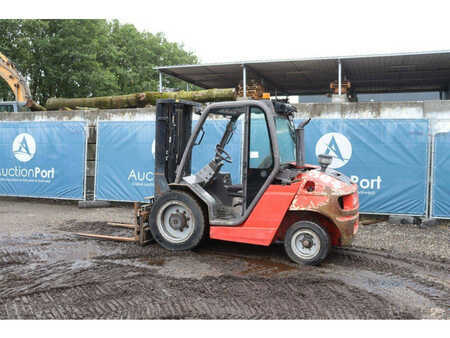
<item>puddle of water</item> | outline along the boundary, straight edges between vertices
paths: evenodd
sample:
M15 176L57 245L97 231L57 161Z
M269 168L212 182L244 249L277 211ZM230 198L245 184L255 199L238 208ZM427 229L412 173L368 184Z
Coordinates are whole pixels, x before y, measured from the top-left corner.
M284 263L271 261L271 260L258 259L254 258L248 258L246 257L241 259L245 260L248 265L248 268L240 273L240 275L250 275L255 274L262 275L266 277L272 277L275 275L288 271L297 270L297 267L291 266Z
M239 255L224 253L218 253L211 251L204 251L199 254L204 255L211 256L220 258L226 261L232 261L234 262L239 261L244 263L244 267L239 271L234 271L234 274L242 276L249 275L258 275L266 277L272 277L282 273L291 271L298 270L299 266L291 265L282 262L278 262L271 260L267 258L256 258L243 256Z
M139 261L148 265L152 266L156 266L160 267L164 265L165 261L164 259L160 258L140 258Z
M218 267L212 264L204 262L196 257L173 257L166 259L158 270L158 274L164 275L177 278L187 278L200 279L208 276L217 277L223 275L223 271Z
M92 266L94 264L90 261L84 260L78 260L74 262L73 261L71 268L72 269L84 269Z

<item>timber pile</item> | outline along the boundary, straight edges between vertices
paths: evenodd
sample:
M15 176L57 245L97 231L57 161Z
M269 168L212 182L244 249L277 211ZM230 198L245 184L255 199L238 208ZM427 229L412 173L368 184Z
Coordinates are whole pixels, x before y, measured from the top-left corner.
M351 82L349 81L347 81L343 80L341 86L341 93L343 94L347 94L350 90L351 86ZM337 95L339 90L338 89L338 81L334 81L330 83L330 90L331 94L335 94Z
M232 101L236 100L236 92L234 88L229 89L213 89L194 91L164 92L144 92L125 95L101 97L81 98L51 98L47 100L46 107L48 110L71 109L75 109L78 107L82 107L104 109L137 108L149 105L155 105L158 99L180 99L194 101L201 103L223 101Z
M258 100L262 99L264 91L264 88L261 83L258 82L254 80L250 80L247 84L247 97L250 99ZM239 97L243 97L244 95L243 84L241 81L237 88L237 96Z

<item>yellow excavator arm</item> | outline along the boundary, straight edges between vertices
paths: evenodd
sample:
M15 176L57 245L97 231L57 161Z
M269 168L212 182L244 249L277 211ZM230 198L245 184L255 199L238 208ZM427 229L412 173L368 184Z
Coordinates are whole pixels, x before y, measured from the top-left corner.
M16 100L21 103L26 104L32 100L30 90L27 84L25 79L16 68L14 64L7 57L0 53L0 75L6 82L14 93Z

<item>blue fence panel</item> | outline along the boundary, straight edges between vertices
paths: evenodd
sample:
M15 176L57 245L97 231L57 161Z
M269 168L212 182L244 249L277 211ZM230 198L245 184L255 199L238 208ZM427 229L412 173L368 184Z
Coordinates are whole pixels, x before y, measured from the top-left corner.
M313 119L305 129L306 157L308 163L317 164L317 154L325 153L333 156L332 167L350 177L359 186L360 210L367 213L396 214L425 215L426 211L428 176L428 121L424 119L404 120L382 119L356 119L352 120L334 119Z
M264 160L269 156L271 156L271 147L267 125L266 119L262 118L253 118L251 122L250 141L249 168L256 168L265 162Z
M11 196L67 199L84 200L84 188L85 182L87 126L85 122L0 122L0 195Z
M146 197L154 195L154 183L155 121L142 122L130 121L99 121L97 128L97 159L95 193L95 199L113 201L144 201ZM223 120L207 120L204 126L205 135L200 145L194 146L192 154L192 172L196 172L214 158L215 148L224 132L227 121ZM241 137L242 129L240 122L238 121L233 137L225 149L232 157L233 163L224 165L221 171L230 172L234 183L240 180ZM194 126L197 121L192 121Z
M154 155L155 121L99 121L97 125L97 146L95 192L95 200L121 201L145 201L145 197L154 196Z
M426 206L428 159L428 120L378 120L372 119L358 120L314 119L306 128L305 134L307 162L317 163L316 156L321 153L327 153L335 157L331 166L349 176L358 185L362 212L373 213L425 215ZM140 122L109 122L105 121L98 124L96 187L95 191L96 199L122 201L143 201L144 197L154 195L154 121ZM193 148L192 159L192 172L198 171L214 157L214 149L225 129L227 120L208 120L204 126L205 136L201 143ZM233 164L225 164L222 170L230 172L235 183L241 181L242 125L239 121L236 127L235 134L225 149L229 152L233 160Z
M206 121L203 127L205 134L201 143L193 147L192 156L192 172L194 173L198 171L213 159L215 155L215 148L223 135L228 122L228 120L206 120ZM242 143L242 124L240 120L238 120L235 125L235 131L229 143L225 146L225 150L229 153L232 159L232 163L225 163L220 172L229 172L231 175L233 183L236 184L241 181L241 165ZM193 128L197 122L198 121L193 121Z
M450 140L450 132L445 133L440 133L435 135L434 142L433 176L432 197L432 217L443 218L450 218Z

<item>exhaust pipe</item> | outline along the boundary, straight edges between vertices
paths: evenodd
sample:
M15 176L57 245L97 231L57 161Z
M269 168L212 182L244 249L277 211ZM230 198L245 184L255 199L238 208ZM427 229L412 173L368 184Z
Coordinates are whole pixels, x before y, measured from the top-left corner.
M295 129L296 143L296 166L299 167L303 167L305 163L305 155L304 134L304 128L311 120L311 118L308 118L298 125L299 126Z

